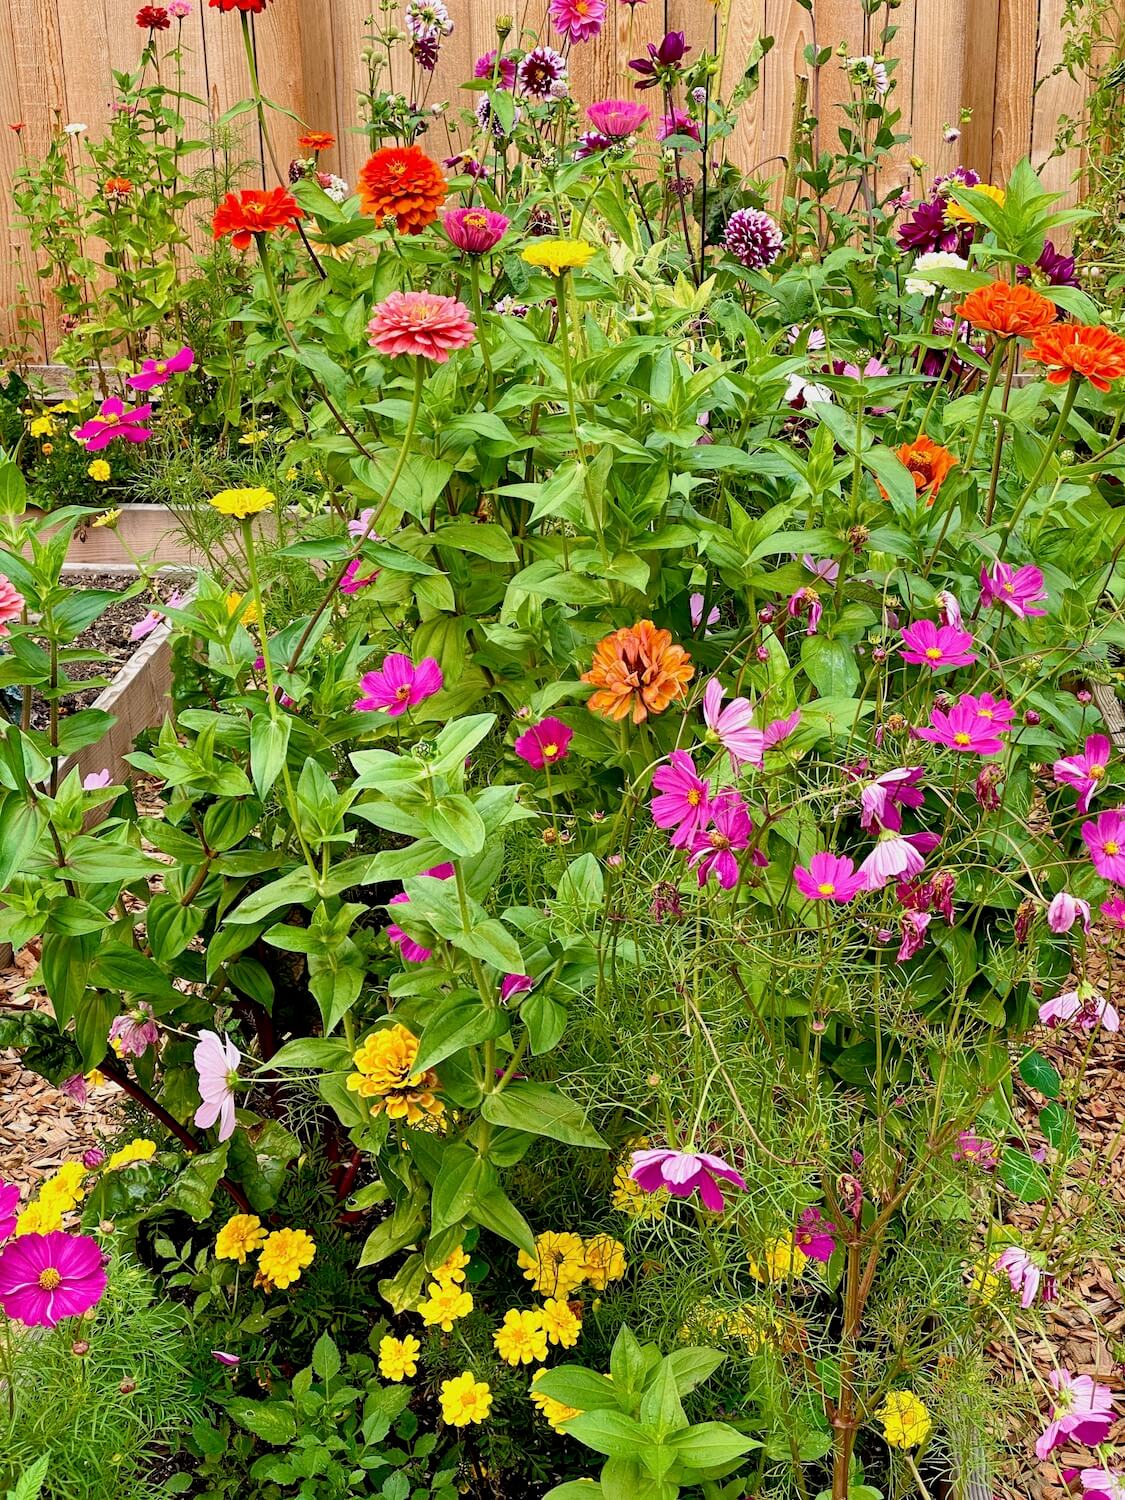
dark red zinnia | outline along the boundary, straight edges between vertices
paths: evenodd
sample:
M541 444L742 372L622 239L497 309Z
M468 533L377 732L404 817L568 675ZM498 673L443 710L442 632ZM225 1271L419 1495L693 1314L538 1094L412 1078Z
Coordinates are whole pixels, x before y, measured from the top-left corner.
M168 10L162 6L150 5L145 5L136 13L136 23L140 28L153 31L169 29L171 22Z
M209 8L217 8L222 12L238 11L245 14L261 14L264 10L268 0L209 0Z

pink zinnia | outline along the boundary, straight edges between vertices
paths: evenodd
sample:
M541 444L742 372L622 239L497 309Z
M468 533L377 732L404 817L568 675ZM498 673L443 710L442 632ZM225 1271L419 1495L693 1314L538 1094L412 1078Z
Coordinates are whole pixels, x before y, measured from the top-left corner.
M19 620L25 607L25 599L4 575L0 574L0 638L9 634L8 625L12 622Z
M808 867L797 866L794 871L794 884L811 901L829 900L842 904L850 902L865 886L865 876L854 872L854 863L851 858L826 852L819 852L810 859Z
M0 1181L0 1241L7 1239L15 1229L18 1215L18 1208L21 1192L18 1186Z
M665 829L672 828L671 843L674 847L689 847L711 819L710 784L697 774L691 755L687 751L675 750L670 755L668 764L659 766L653 775L653 785L657 792L649 805L656 826Z
M1040 1005L1038 1013L1040 1022L1052 1028L1074 1021L1082 1031L1090 1032L1100 1023L1109 1033L1116 1033L1120 1026L1119 1016L1115 1007L1088 983L1080 983L1075 990L1063 993Z
M969 697L953 705L948 711L935 708L931 710L929 727L916 728L913 732L917 738L941 745L958 752L982 755L994 754L1003 749L1003 742L998 736L1006 731L978 713L974 701Z
M359 681L363 694L353 705L359 711L385 711L389 716L396 717L440 691L443 684L442 671L436 659L427 656L415 667L410 658L402 653L391 653L385 659L380 669L364 674Z
M74 430L72 436L90 452L101 451L118 437L135 444L142 443L152 436L152 430L142 425L151 418L152 404L147 403L127 411L119 397L111 397L101 403L99 414Z
M194 1050L193 1061L202 1102L194 1116L194 1123L202 1129L209 1128L219 1121L218 1137L221 1142L230 1138L236 1126L234 1085L241 1054L230 1039L205 1029L200 1031L199 1040Z
M392 945L397 945L403 958L409 962L424 962L432 956L432 951L412 938L396 924L390 923L386 929L388 938ZM429 878L445 880L453 877L454 865L447 862L431 868L422 873ZM409 904L409 897L405 891L390 898L389 905Z
M573 43L582 43L597 37L602 27L606 12L605 0L551 0L548 8L550 19L556 29Z
M629 1175L644 1191L654 1193L663 1188L676 1197L687 1198L697 1190L704 1207L713 1212L720 1212L726 1207L718 1179L731 1183L742 1190L746 1190L746 1181L738 1172L721 1158L709 1153L681 1152L663 1148L636 1151L632 1153Z
M986 566L981 569L981 599L985 605L1006 607L1019 617L1046 616L1047 610L1033 606L1047 599L1043 574L1038 568L1030 565L1015 568L999 560L990 571Z
M1091 916L1089 903L1064 891L1056 894L1049 905L1047 915L1048 926L1053 933L1061 935L1070 931L1077 919L1081 918L1084 932L1088 934L1091 928Z
M1102 734L1094 734L1087 737L1083 751L1073 756L1062 758L1054 762L1053 772L1056 783L1068 785L1078 793L1077 812L1087 814L1093 795L1098 791L1105 779L1112 752L1110 739Z
M539 770L567 758L569 745L574 733L572 728L556 717L550 716L525 731L514 742L515 753L534 769Z
M1086 844L1096 871L1103 878L1119 885L1125 885L1125 809L1114 809L1101 812L1096 820L1083 823L1081 830L1081 836Z
M945 668L967 665L978 659L972 648L974 643L971 633L950 625L938 625L928 620L921 620L904 627L901 633L904 647L902 657L904 661L925 666L935 671Z
M146 359L143 363L140 372L127 378L126 384L138 391L145 392L163 385L174 375L185 372L193 366L194 354L190 347L184 346L175 354L164 360Z
M28 1234L12 1240L0 1251L0 1306L8 1318L26 1325L53 1328L64 1318L82 1315L100 1300L107 1286L103 1255L97 1243L89 1237L53 1231L45 1235Z
M764 754L764 735L761 730L751 727L752 707L746 698L736 698L722 709L723 690L717 678L711 678L705 688L703 702L704 719L711 733L729 753L733 769L737 771L741 764L749 763L761 768Z
M360 570L363 565L361 559L355 558L347 566L341 578L339 586L341 592L347 595L352 596L375 583L379 576L380 569L376 568L361 576Z
M1115 1420L1112 1392L1109 1387L1097 1383L1088 1375L1073 1376L1068 1368L1062 1367L1049 1373L1048 1378L1055 1392L1049 1424L1035 1444L1035 1451L1039 1460L1045 1460L1052 1451L1072 1440L1092 1447L1096 1446L1106 1438Z
M392 357L403 355L419 356L441 364L447 362L450 352L466 347L472 343L476 331L467 307L455 298L421 291L395 291L375 307L373 316L367 327L370 344L385 355Z
M836 1249L834 1233L836 1227L834 1223L823 1218L819 1209L815 1207L808 1207L803 1212L793 1233L793 1242L806 1256L827 1265Z
M108 1038L111 1045L116 1042L119 1055L142 1057L150 1046L155 1045L159 1038L159 1032L151 1005L141 1000L134 1009L126 1014L115 1018L111 1025ZM108 782L109 771L105 773Z
M503 237L510 225L510 219L504 214L481 207L470 206L450 209L441 214L443 226L452 244L464 253L472 255L483 255L493 250Z
M860 865L859 872L864 878L867 890L881 890L890 880L905 876L908 880L921 873L925 866L924 856L932 852L941 842L937 834L922 832L908 835L891 833L882 835L871 852Z
M898 832L903 825L899 805L914 808L923 806L924 795L919 786L925 775L925 766L899 767L883 773L864 786L861 792L861 825L869 834L883 830Z
M671 114L662 114L657 132L657 139L662 142L674 135L683 135L700 142L700 126L684 109L673 106Z
M608 99L593 104L587 108L586 113L598 132L611 140L620 140L635 134L649 118L649 109L641 104L630 100Z
M732 790L719 793L712 801L710 807L712 827L706 831L701 829L696 832L690 845L690 864L697 868L698 885L704 886L713 872L721 889L732 889L738 881L739 866L735 851L747 849L752 828L750 817L741 796ZM764 859L759 853L755 862L765 864Z

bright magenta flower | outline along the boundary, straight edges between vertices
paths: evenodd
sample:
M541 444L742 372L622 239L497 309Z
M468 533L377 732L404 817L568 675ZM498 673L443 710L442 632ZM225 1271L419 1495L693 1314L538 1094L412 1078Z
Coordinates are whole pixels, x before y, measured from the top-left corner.
M416 668L408 656L401 653L390 653L385 659L380 669L363 675L359 683L363 693L353 706L359 711L382 711L395 718L440 691L443 685L443 675L437 660L427 656Z
M806 1256L828 1265L836 1246L834 1222L825 1220L817 1207L808 1207L803 1212L793 1234L793 1243Z
M977 712L976 701L967 695L947 711L933 707L930 716L930 725L913 731L917 737L959 752L986 755L997 753L1004 747L1002 741L998 736L1008 731Z
M596 102L588 107L586 113L598 132L612 141L624 139L638 132L650 116L649 108L630 100L609 99Z
M365 574L361 575L360 570L363 565L361 559L355 558L347 566L339 584L340 591L345 594L351 596L374 584L379 575L380 571L377 567Z
M1108 900L1100 904L1100 911L1109 923L1120 930L1125 930L1125 897L1116 894Z
M551 0L548 8L551 21L557 30L574 44L591 40L599 34L605 19L606 9L605 0Z
M990 723L997 732L1007 732L1014 722L1015 712L1008 699L997 699L987 692L976 696L967 693L960 696L960 703L973 709L979 718Z
M712 827L697 830L690 845L690 864L696 868L699 886L705 885L713 872L722 889L731 889L738 883L739 867L736 852L747 848L753 828L747 809L740 795L734 791L728 790L719 793L710 804ZM760 851L755 851L755 863L763 865L767 862Z
M152 430L142 425L152 416L152 406L148 402L132 410L126 410L122 401L115 396L102 401L98 414L76 429L73 434L74 439L91 452L102 450L118 437L135 444L143 442L152 436Z
M650 810L657 827L673 830L670 841L673 847L688 847L708 824L711 812L710 785L697 774L691 755L687 751L675 750L670 755L668 764L659 766L653 775L653 785L657 792L650 804Z
M1097 818L1082 825L1081 834L1097 872L1103 878L1119 885L1125 885L1125 809L1114 809L1101 812Z
M8 623L19 620L25 607L25 599L4 575L0 574L0 637L8 635Z
M483 255L494 249L503 237L510 225L510 219L504 214L480 207L471 206L455 208L445 211L441 216L443 227L453 245L464 253L472 255Z
M386 929L388 938L392 945L397 945L403 958L409 962L424 962L432 956L432 951L413 939L401 928L392 922ZM443 881L452 878L454 874L454 867L452 863L444 863L423 872L425 876ZM390 898L389 904L400 905L409 903L409 897L405 891Z
M1056 783L1068 785L1078 792L1077 811L1083 814L1088 812L1091 800L1104 782L1112 751L1111 742L1105 735L1095 734L1087 737L1083 751L1073 756L1059 759L1054 763L1053 772Z
M728 1182L743 1190L748 1186L743 1176L721 1158L710 1153L679 1152L664 1148L633 1151L629 1176L645 1192L655 1193L664 1188L675 1197L687 1198L697 1190L704 1207L713 1212L721 1212L725 1205L719 1180Z
M53 1231L45 1235L28 1234L12 1240L0 1251L0 1307L9 1318L28 1326L55 1327L64 1318L82 1315L98 1302L106 1289L107 1281L102 1252L93 1238Z
M476 330L467 307L455 298L421 291L395 291L375 307L373 316L367 327L370 344L386 356L393 357L403 355L419 356L440 364L447 362L451 352L472 344Z
M126 383L135 390L145 392L165 384L173 375L185 372L193 366L194 354L190 347L184 346L175 354L165 360L145 359L140 372L127 378Z
M932 621L922 620L904 627L902 631L903 648L902 655L904 661L926 666L933 670L966 665L978 660L972 649L974 643L971 633L952 626L936 625Z
M981 599L985 605L1006 607L1019 617L1046 616L1047 610L1034 607L1047 598L1042 572L1036 567L1028 565L1017 568L998 560L990 570L983 566L981 570Z
M794 871L794 883L807 898L814 901L829 900L841 904L849 903L866 885L865 876L854 872L854 860L845 856L837 856L829 852L819 852L810 859L808 867L797 866Z
M959 1132L956 1145L951 1154L952 1162L964 1161L975 1165L983 1171L993 1171L998 1165L995 1142L977 1136L973 1131L967 1130Z
M500 987L500 996L501 1002L506 1002L512 994L526 993L532 989L534 982L531 976L523 974L509 973L503 977Z
M550 716L528 729L515 740L514 752L534 769L539 770L567 758L569 744L575 731L556 717Z
M902 825L900 805L915 808L923 806L924 794L918 787L925 775L925 766L897 768L881 774L861 789L861 826L872 835L882 830L898 832Z
M1113 1397L1110 1387L1096 1383L1089 1375L1073 1376L1065 1366L1050 1372L1048 1377L1055 1393L1050 1422L1035 1444L1035 1450L1039 1460L1045 1460L1054 1449L1072 1441L1095 1447L1106 1438L1115 1420Z
M0 1181L0 1241L5 1240L10 1236L15 1228L18 1216L17 1211L19 1201L21 1194L18 1186Z
M1100 1023L1107 1032L1116 1033L1120 1025L1119 1015L1115 1007L1090 984L1083 982L1074 990L1063 993L1040 1005L1038 1013L1040 1022L1053 1028L1073 1022L1083 1031L1090 1032Z

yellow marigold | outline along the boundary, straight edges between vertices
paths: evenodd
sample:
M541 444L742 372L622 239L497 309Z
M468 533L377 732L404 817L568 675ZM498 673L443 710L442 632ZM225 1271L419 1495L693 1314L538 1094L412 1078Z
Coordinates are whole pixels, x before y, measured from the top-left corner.
M444 1332L451 1332L454 1322L470 1313L473 1308L473 1296L454 1283L445 1285L432 1281L428 1288L428 1298L418 1305L417 1311L427 1326L440 1326Z
M374 1099L371 1112L378 1116L384 1109L391 1119L405 1119L408 1124L416 1124L428 1115L435 1116L443 1114L444 1106L433 1094L439 1083L435 1071L413 1072L413 1066L418 1050L418 1039L407 1027L397 1023L392 1026L372 1033L355 1052L353 1060L358 1072L348 1076L347 1087L362 1097Z
M106 1170L112 1170L151 1160L156 1155L156 1147L153 1141L143 1138L137 1138L111 1155L106 1164Z
M945 211L946 221L953 223L974 224L978 222L975 216L970 209L950 199L947 203ZM976 186L973 190L990 198L999 205L1003 205L1006 198L1005 190L995 185L982 183Z
M87 474L94 481L100 483L108 481L111 476L111 466L105 459L94 459L87 467Z
M559 1298L550 1298L545 1301L540 1313L544 1330L550 1343L568 1348L576 1345L581 1329L581 1321L566 1300Z
M523 1311L512 1309L505 1313L501 1327L494 1332L493 1342L501 1358L513 1366L545 1360L547 1352L547 1336L539 1310Z
M567 271L581 268L592 258L596 251L594 246L583 240L544 237L536 239L522 251L522 259L529 265L543 269L553 276L560 276Z
M772 1238L766 1242L763 1252L762 1266L755 1260L750 1260L750 1272L758 1281L780 1281L791 1277L795 1279L802 1276L809 1258L794 1242L791 1234Z
M630 1177L628 1164L620 1163L614 1171L611 1204L614 1209L638 1220L659 1219L664 1216L668 1193L666 1189L660 1188L656 1193L647 1193Z
M487 1382L477 1382L471 1372L465 1371L459 1375L441 1383L439 1394L443 1420L450 1426L461 1427L481 1422L488 1416L493 1399Z
M89 1089L93 1089L101 1087L106 1084L106 1077L99 1069L93 1069L85 1075L85 1081Z
M969 1290L982 1305L987 1306L993 1302L1002 1284L1000 1276L994 1268L995 1256L992 1261L982 1259L967 1267L967 1282Z
M220 513L242 519L266 510L276 503L276 497L271 491L263 487L225 489L211 498L210 503Z
M584 1256L585 1276L593 1287L602 1291L610 1282L623 1278L626 1270L625 1250L623 1244L609 1235L604 1233L592 1237L586 1242Z
M122 513L120 508L106 510L98 515L91 524L93 528L104 529L116 529Z
M57 430L56 421L49 415L42 415L32 420L29 430L32 438L49 438L54 436Z
M300 479L299 471L296 467L290 466L283 476L286 482L293 483Z
M380 1340L378 1362L380 1373L385 1379L396 1382L400 1382L407 1378L413 1378L417 1373L417 1360L421 1347L419 1340L411 1334L400 1340L388 1334Z
M932 1430L932 1421L924 1404L909 1390L891 1391L881 1408L874 1414L883 1423L885 1439L890 1446L904 1449L908 1449L924 1443Z
M586 1248L580 1236L574 1233L548 1231L536 1236L536 1254L534 1258L521 1249L518 1253L517 1262L536 1292L549 1297L563 1297L583 1283L586 1276L585 1254Z
M470 1258L460 1245L454 1248L432 1272L433 1279L440 1285L445 1286L454 1283L464 1283L466 1275L466 1270L470 1263Z
M259 1263L260 1274L265 1277L276 1287L286 1288L298 1279L303 1269L310 1265L314 1257L316 1248L314 1241L304 1230L285 1228L268 1235L261 1248Z
M63 1208L59 1202L49 1199L29 1204L19 1215L14 1233L18 1237L29 1234L46 1234L63 1228Z
M230 1218L217 1234L215 1245L215 1258L220 1259L232 1259L244 1265L248 1255L260 1249L268 1236L257 1215L239 1214Z
M44 1181L40 1188L38 1197L40 1202L54 1206L64 1213L76 1206L86 1194L82 1186L86 1171L80 1162L67 1162L51 1177Z
M565 1433L565 1423L582 1414L580 1410L569 1406L536 1390L536 1384L545 1371L541 1368L533 1372L529 1395L531 1400L555 1432L561 1434Z

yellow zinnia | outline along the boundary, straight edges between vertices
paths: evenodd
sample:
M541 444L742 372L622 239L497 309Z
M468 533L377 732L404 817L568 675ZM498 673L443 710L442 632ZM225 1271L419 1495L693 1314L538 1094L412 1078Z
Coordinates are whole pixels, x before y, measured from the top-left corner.
M63 1207L55 1200L49 1199L28 1205L18 1216L14 1236L19 1237L29 1234L47 1234L63 1228Z
M428 1327L439 1326L446 1332L452 1331L453 1323L473 1310L473 1296L454 1283L442 1285L435 1281L428 1286L428 1298L417 1305L417 1311Z
M443 1419L449 1426L460 1427L481 1422L488 1416L493 1400L488 1383L476 1381L471 1372L466 1371L457 1376L442 1382L439 1393Z
M471 1260L460 1245L454 1248L432 1272L433 1279L441 1286L465 1282L466 1270Z
M54 419L48 415L43 415L34 419L30 425L30 435L35 438L52 437L56 431L56 425Z
M947 221L953 223L974 224L979 222L970 209L950 199L946 205L945 216ZM973 190L986 196L991 199L999 205L1003 205L1006 198L1005 190L991 184L982 184L976 185Z
M419 1340L411 1334L400 1340L388 1334L380 1340L378 1361L380 1373L385 1379L399 1383L408 1377L414 1377L417 1372L417 1360L421 1347Z
M638 1220L663 1218L669 1194L665 1188L660 1188L654 1193L645 1192L629 1175L629 1165L621 1162L614 1171L611 1204L614 1209Z
M153 1141L139 1137L112 1154L106 1164L106 1170L111 1170L150 1160L156 1155L156 1147Z
M219 1231L215 1243L215 1258L220 1259L234 1259L241 1265L246 1263L247 1255L260 1249L268 1236L257 1215L240 1214L232 1217Z
M221 513L243 519L267 509L275 504L276 498L273 492L263 487L226 489L211 498L210 505Z
M298 1279L302 1270L312 1263L316 1248L314 1241L304 1230L286 1228L271 1233L262 1245L259 1262L259 1273L277 1287L286 1288Z
M592 1286L603 1291L608 1283L622 1278L626 1272L625 1246L608 1234L599 1234L586 1241L584 1256L585 1276Z
M556 1433L565 1434L564 1424L581 1414L581 1410L569 1406L536 1390L536 1384L545 1371L541 1368L533 1372L530 1393L530 1399Z
M566 271L581 268L592 258L596 251L594 246L582 240L547 237L535 240L522 251L522 259L529 265L543 269L553 276L560 276Z
M577 1342L581 1329L581 1321L571 1308L569 1303L563 1299L551 1298L546 1300L540 1312L543 1327L550 1342L567 1348L572 1347Z
M537 1236L535 1242L536 1254L534 1259L523 1250L518 1251L517 1263L538 1293L550 1297L564 1297L586 1279L586 1248L580 1236L574 1233L547 1231Z
M932 1421L924 1404L909 1389L889 1392L883 1406L876 1411L875 1416L883 1423L885 1439L889 1446L908 1449L924 1443L932 1430Z
M767 1241L763 1251L763 1265L751 1259L749 1270L758 1281L780 1281L791 1277L795 1279L802 1275L807 1265L808 1257L794 1242L792 1234L776 1237Z

